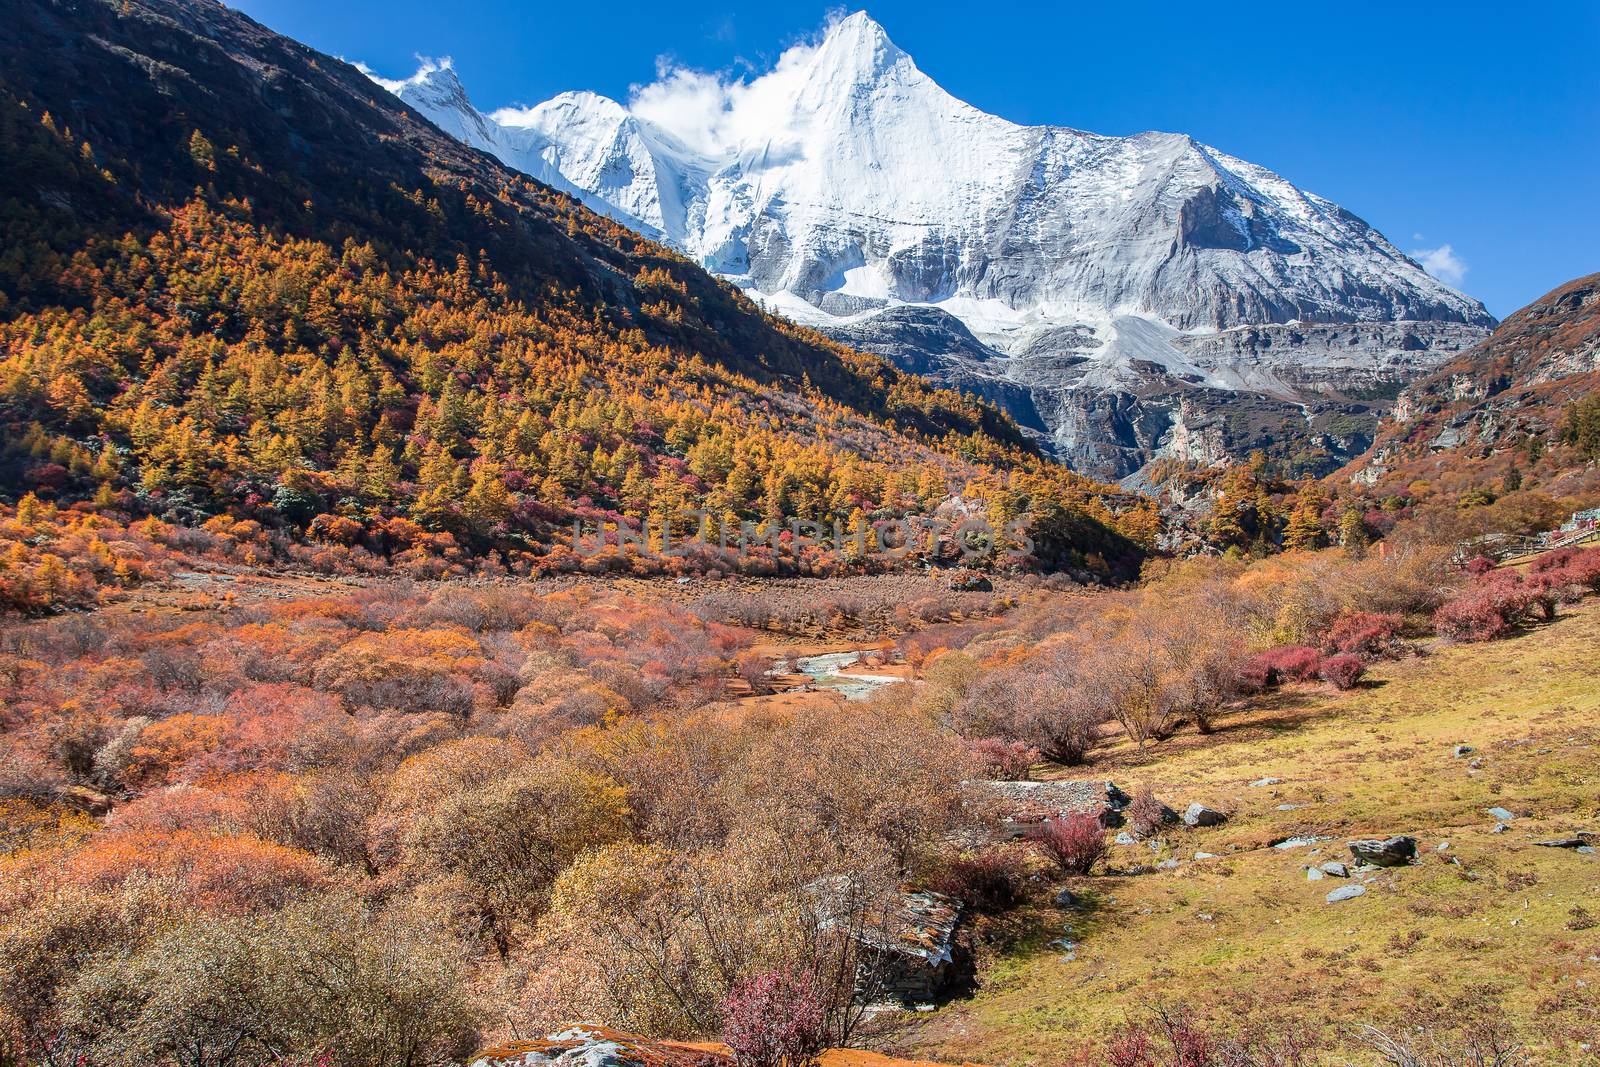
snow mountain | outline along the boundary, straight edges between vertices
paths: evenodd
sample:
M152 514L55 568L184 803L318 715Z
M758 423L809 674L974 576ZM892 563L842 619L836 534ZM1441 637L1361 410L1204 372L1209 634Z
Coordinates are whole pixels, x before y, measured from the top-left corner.
M1367 448L1372 428L1404 383L1480 340L1495 322L1481 304L1433 278L1361 218L1267 170L1175 133L1104 136L1059 126L1022 126L983 112L947 94L863 12L836 21L819 41L790 49L771 73L737 88L710 122L684 126L669 112L582 92L564 93L535 107L478 113L449 64L427 64L412 79L382 82L441 129L681 252L742 287L766 307L938 380L995 399L1064 460L1100 475L1127 476L1162 455L1209 464L1263 446L1321 473Z

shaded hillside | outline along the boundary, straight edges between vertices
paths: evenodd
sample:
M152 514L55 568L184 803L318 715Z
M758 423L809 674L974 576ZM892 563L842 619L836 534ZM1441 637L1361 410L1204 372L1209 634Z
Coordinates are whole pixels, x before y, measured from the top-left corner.
M1600 273L1567 283L1507 318L1489 338L1402 392L1393 416L1383 421L1371 452L1337 476L1382 492L1408 492L1419 480L1426 491L1456 493L1544 486L1557 493L1576 493L1594 481L1593 464L1600 449L1589 439L1600 425L1595 409L1600 397Z
M1048 501L1084 507L1111 522L1094 484L1045 464L994 408L903 376L885 363L772 319L697 267L446 136L353 69L205 0L0 2L0 136L9 165L0 176L0 214L7 240L0 267L0 417L8 444L0 472L8 497L24 491L190 520L221 512L292 529L348 518L343 538L370 540L377 525L403 518L477 546L538 545L573 518L636 520L699 506L736 520L790 514L829 522L922 509L963 488L1015 515Z

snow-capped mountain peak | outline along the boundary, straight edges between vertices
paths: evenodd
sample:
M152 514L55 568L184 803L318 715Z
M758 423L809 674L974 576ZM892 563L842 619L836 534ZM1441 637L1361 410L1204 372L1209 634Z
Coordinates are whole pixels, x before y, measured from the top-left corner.
M441 60L424 60L418 71L409 78L399 81L374 78L413 108L428 117L449 134L474 147L491 150L495 139L494 125L473 107L465 89L456 74L452 60L445 58Z
M1102 136L1063 126L1021 126L948 95L863 11L834 21L819 39L789 48L768 73L746 80L673 70L622 103L588 92L567 92L536 106L482 115L471 106L447 62L388 86L443 129L696 259L780 313L852 340L873 314L904 305L953 315L985 351L982 367L1035 397L1041 421L1062 454L1079 455L1082 430L1064 410L1064 389L1130 389L1157 373L1174 388L1251 392L1305 404L1307 372L1337 362L1341 375L1400 375L1480 338L1492 321L1481 305L1433 278L1360 218L1268 171L1177 133ZM1290 325L1245 344L1239 331ZM1264 336L1277 346L1266 356L1254 348ZM904 365L926 362L890 351ZM947 376L962 385L969 366Z
M921 77L910 57L893 44L882 27L864 12L858 12L836 22L829 28L811 60L807 77L808 87L821 95L837 95L843 90L875 83L894 73L913 73Z

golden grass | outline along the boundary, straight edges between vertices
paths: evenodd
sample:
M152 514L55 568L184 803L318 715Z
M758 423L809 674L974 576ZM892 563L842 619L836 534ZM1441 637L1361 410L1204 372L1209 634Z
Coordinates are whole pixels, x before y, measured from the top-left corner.
M1343 694L1315 688L1275 695L1232 715L1212 737L1180 737L1141 753L1124 745L1094 769L1130 791L1146 782L1177 809L1196 799L1233 813L1221 828L1168 833L1159 856L1144 845L1113 849L1116 868L1177 856L1177 871L1091 877L1075 884L1098 902L1087 914L1032 908L1022 941L986 967L976 996L908 1021L892 1043L903 1053L1004 1065L1053 1064L1138 1011L1147 999L1184 1000L1221 1026L1262 1011L1329 1028L1393 1019L1406 1004L1485 991L1548 1063L1581 1062L1580 1041L1600 1050L1600 926L1585 928L1585 913L1600 919L1600 857L1533 845L1533 841L1600 824L1600 602L1592 601L1551 624L1504 642L1432 649L1427 655L1373 667L1366 686ZM1370 875L1363 897L1330 905L1323 897L1342 880L1307 881L1306 864L1348 858L1347 838L1402 833L1417 835L1422 855L1416 866ZM1274 839L1303 833L1329 836L1321 845L1284 850L1267 847ZM1048 946L1066 924L1081 943L1072 962ZM1498 835L1492 805L1527 814ZM1474 746L1472 757L1456 758L1451 750L1460 741ZM1263 776L1283 779L1279 786L1250 787ZM1220 858L1194 861L1198 849Z

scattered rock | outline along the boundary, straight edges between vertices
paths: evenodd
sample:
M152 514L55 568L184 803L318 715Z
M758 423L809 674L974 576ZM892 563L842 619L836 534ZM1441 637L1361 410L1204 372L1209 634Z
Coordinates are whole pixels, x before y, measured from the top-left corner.
M1250 787L1257 788L1269 787L1275 785L1281 784L1282 779L1274 777L1264 777L1249 783Z
M1194 859L1198 861L1207 859L1218 858L1217 854L1201 851L1197 851L1194 855Z
M1320 865L1319 868L1322 872L1331 876L1341 878L1347 878L1351 875L1349 869L1344 863L1336 861L1328 861Z
M1132 834L1127 831L1120 831L1115 835L1114 844L1121 846L1130 846L1136 844L1136 839Z
M1323 880L1326 876L1322 870L1316 867L1308 867L1304 870L1308 881L1314 881Z
M1073 909L1079 907L1081 901L1071 889L1063 888L1054 896L1053 901L1054 906L1061 909Z
M1178 860L1174 858L1171 858L1157 862L1156 867L1159 870L1170 870L1178 868L1180 864Z
M1560 838L1534 842L1534 844L1543 847L1574 849L1591 848L1600 843L1600 833L1589 831L1580 831L1573 835Z
M1468 768L1473 771L1481 770L1484 765L1484 759L1476 757L1469 761Z
M1198 803L1192 803L1186 810L1183 817L1183 822L1190 827L1208 827L1222 824L1227 818L1227 814Z
M1334 903L1358 897L1365 894L1366 888L1360 885L1345 885L1330 891L1325 898L1328 903Z
M1305 805L1292 803L1283 803L1276 806L1276 810L1281 811L1289 811L1296 810Z
M1510 829L1509 825L1503 822L1498 822L1491 832L1494 834L1502 834Z
M960 571L950 578L949 587L952 591L973 592L988 592L993 590L992 581L980 573L971 571Z
M61 786L55 790L55 798L65 806L90 815L99 816L107 814L113 806L112 800L104 794L90 788L79 785Z
M1280 850L1285 850L1313 845L1328 840L1326 835L1300 835L1281 839L1271 842L1271 847Z
M1486 810L1488 814L1503 822L1509 822L1518 818L1517 815L1502 807L1491 807Z
M1385 839L1367 839L1348 842L1348 847L1354 856L1365 863L1383 867L1405 866L1413 861L1417 851L1417 843L1414 837L1401 835Z
M1470 745L1462 743L1455 746L1453 750L1453 754L1455 758L1461 758L1474 752L1476 750Z

